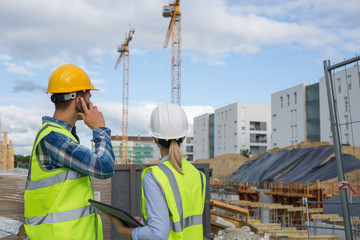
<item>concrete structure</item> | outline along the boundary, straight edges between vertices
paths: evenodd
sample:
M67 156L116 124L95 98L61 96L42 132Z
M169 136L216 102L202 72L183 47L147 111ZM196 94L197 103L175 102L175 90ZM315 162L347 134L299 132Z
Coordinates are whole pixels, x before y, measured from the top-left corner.
M194 160L202 158L214 158L214 113L206 113L204 114L194 118L194 136L193 143L194 150L193 152L194 156Z
M360 111L359 107L360 99L360 79L359 66L355 65L353 66L333 73L332 77L336 95L339 121L341 127L339 128L341 141L342 144L349 144L353 146L360 146ZM330 122L328 102L325 78L321 77L319 85L320 93L320 114L321 118L320 131L322 141L329 141L333 144L330 126Z
M152 137L134 136L129 136L128 139L128 162L135 163L133 164L138 164L145 163L152 160L159 159L159 156L154 156L154 149L156 146L154 145ZM122 163L121 160L121 149L122 143L121 136L111 136L111 140L115 157L116 164L117 163Z
M240 103L235 103L215 110L214 117L214 152L215 157L221 155L229 153L240 153L240 149L249 149L253 155L266 151L271 145L271 140L270 136L271 132L271 108L270 104Z

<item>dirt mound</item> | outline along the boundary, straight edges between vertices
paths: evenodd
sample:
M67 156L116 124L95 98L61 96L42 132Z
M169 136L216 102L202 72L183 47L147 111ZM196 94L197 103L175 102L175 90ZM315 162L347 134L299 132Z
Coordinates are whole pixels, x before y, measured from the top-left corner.
M246 162L249 160L249 159L240 154L224 154L226 155L222 155L215 157L217 158L209 159L199 159L194 162L195 163L209 163L209 166L212 170L212 175L211 179L222 179L230 176L239 168Z

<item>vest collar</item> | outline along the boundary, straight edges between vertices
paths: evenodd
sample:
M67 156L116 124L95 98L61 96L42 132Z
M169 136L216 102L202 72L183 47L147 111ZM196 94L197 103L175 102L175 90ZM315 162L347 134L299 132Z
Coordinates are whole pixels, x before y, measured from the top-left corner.
M169 160L169 156L167 155L161 159L158 164L160 164L168 160Z
M76 128L74 125L74 128L71 124L61 120L51 117L47 116L46 116L42 117L42 119L43 123L47 122L51 123L55 123L61 126L70 132L76 132Z

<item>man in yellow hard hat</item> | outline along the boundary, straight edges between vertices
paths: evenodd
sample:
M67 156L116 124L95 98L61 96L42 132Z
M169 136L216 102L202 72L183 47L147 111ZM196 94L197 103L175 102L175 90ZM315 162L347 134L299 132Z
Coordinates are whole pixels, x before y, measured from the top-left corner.
M102 114L90 100L91 95L90 91L95 89L86 73L76 65L68 64L56 69L50 77L47 92L52 94L51 100L55 105L55 111L53 117L44 116L42 125L34 140L24 198L25 208L25 229L29 238L38 240L45 239L103 239L101 219L91 204L87 201L94 198L90 176L100 179L110 178L114 173L114 156L110 140L111 132L109 128L105 127L105 121ZM76 131L75 122L81 119L93 132L94 152L80 144Z

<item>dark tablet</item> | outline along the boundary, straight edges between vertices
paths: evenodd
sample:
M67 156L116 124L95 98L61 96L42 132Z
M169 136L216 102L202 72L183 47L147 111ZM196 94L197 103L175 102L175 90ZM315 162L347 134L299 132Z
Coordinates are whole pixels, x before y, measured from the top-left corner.
M101 202L96 201L91 199L88 199L89 203L98 209L105 214L109 214L117 218L124 223L125 226L130 228L141 227L144 225L138 221L133 217L129 214L123 210L120 209L106 204Z

